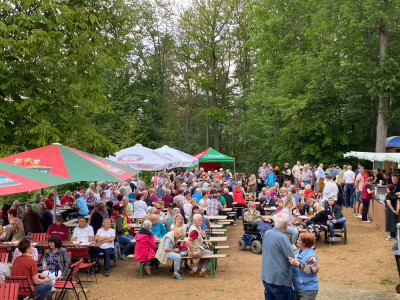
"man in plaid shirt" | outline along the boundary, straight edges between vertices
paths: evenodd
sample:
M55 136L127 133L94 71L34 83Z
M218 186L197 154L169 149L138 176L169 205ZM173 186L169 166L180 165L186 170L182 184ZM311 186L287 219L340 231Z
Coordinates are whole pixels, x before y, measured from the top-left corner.
M206 210L207 216L217 216L222 208L221 203L217 200L218 196L217 195L213 195L211 199L206 203Z

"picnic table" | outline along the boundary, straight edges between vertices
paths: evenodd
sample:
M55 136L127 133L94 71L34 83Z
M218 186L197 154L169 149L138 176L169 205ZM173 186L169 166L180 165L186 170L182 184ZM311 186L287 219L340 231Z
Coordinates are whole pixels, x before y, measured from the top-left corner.
M205 216L208 220L212 221L221 220L226 220L227 218L227 216L225 215L218 215L216 216Z
M296 217L303 220L308 220L312 217L311 216L303 215L301 215L299 216Z
M269 211L276 211L276 207L265 207L264 210Z

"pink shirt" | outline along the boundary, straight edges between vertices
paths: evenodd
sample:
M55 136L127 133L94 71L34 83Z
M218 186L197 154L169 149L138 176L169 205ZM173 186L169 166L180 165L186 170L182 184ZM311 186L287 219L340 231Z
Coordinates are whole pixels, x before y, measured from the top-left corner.
M363 187L364 183L364 179L362 175L359 172L356 178L357 182L358 180L357 188L359 192L362 192Z

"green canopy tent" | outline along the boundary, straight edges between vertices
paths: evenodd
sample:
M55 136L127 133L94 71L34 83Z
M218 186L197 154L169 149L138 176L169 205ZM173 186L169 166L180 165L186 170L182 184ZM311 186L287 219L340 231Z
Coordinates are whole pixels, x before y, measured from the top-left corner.
M192 155L197 158L198 158L199 162L199 167L202 167L206 169L216 169L219 165L219 163L224 162L233 162L234 164L234 175L235 173L235 158L230 157L223 154L210 147L195 155Z

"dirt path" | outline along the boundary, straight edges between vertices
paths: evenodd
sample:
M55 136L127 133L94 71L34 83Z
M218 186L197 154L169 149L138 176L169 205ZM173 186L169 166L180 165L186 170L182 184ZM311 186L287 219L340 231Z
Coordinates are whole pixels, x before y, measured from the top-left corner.
M118 266L111 269L109 278L105 278L102 274L98 275L98 283L89 285L88 299L131 299L132 297L146 299L263 299L263 288L260 278L261 255L254 255L250 249L243 251L238 250L237 243L242 231L241 220L237 226L229 226L227 233L228 241L220 244L230 245L230 249L219 251L228 254L228 258L219 260L215 279L208 278L192 277L188 274L184 276L184 280L180 281L174 280L171 272L169 272L170 265L160 265L160 269L153 272L152 276L139 279L139 263L132 258L128 262L118 261ZM394 292L396 284L400 282L393 255L389 254L393 243L385 240L385 235L374 223L366 224L359 219L354 218L349 209L345 209L344 214L348 221L348 244L327 245L323 242L318 242L316 251L320 266L319 280L320 284L320 290L347 290L376 290Z

